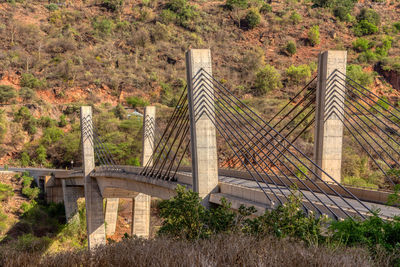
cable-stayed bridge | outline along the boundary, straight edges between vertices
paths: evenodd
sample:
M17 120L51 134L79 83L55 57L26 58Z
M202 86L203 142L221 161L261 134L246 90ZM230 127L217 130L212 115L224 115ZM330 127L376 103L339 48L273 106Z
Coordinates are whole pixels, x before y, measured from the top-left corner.
M142 167L122 166L117 163L113 155L102 141L94 124L91 107L81 107L81 131L83 163L82 171L60 173L47 182L49 190L59 187L66 209L67 218L72 218L77 209L76 201L80 197L86 197L88 240L90 248L105 243L105 236L115 231L118 199L125 197L134 198L133 233L142 236L149 236L150 197L168 198L174 195L176 186L180 184L199 193L204 205L219 204L224 196L235 209L241 205L256 206L259 214L285 203L292 193L302 197L302 207L305 213L314 212L317 216L326 215L334 219L350 217L365 218L378 208L382 217L388 219L400 214L398 208L385 205L399 179L400 111L386 99L367 89L346 75L346 51L328 51L320 54L317 76L295 95L275 114L260 114L229 89L212 74L210 50L191 50L186 53L187 71L187 85L164 129L158 129L155 106L146 107L143 119L143 136ZM343 150L357 147L366 155L369 166L382 180L380 187L373 189L346 185L342 178ZM107 200L103 212L103 199Z

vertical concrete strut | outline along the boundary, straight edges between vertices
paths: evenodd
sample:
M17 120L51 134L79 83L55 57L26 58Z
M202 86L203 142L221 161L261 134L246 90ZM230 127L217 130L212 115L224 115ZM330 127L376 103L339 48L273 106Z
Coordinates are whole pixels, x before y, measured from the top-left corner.
M150 216L151 200L151 196L141 193L140 193L133 199L132 206L132 235L148 238L150 234ZM153 166L152 157L154 147L155 129L155 124L156 106L147 106L144 111L143 124L143 132L142 151L141 166Z
M106 235L112 235L115 233L117 222L118 212L119 198L108 198L106 199L105 208L105 216L104 214L105 219Z
M216 130L213 121L215 117L215 112L214 107L206 106L205 101L198 100L205 97L213 104L215 99L210 99L214 94L212 83L206 79L201 79L201 74L202 70L206 71L209 75L212 75L212 68L211 53L209 49L192 49L186 52L186 59L188 98L190 122L191 138L192 171L193 179L193 190L198 193L203 200L202 204L208 206L210 193L217 191L218 181L218 164L216 140ZM198 76L199 79L194 87L194 81ZM208 94L203 91L207 90Z
M68 222L76 218L78 219L80 218L76 216L78 211L78 199L82 197L84 197L84 190L82 187L78 186L67 186L66 183L65 179L62 179L63 201L64 199L65 212L66 218Z
M93 133L92 110L91 106L81 106L81 135L83 162L83 172L86 207L87 232L88 240L88 248L93 249L98 246L106 244L105 228L103 209L103 200L96 180L89 175L95 169L94 150L92 136Z
M342 81L335 76L343 76L339 72L346 73L347 51L327 51L319 54L318 73L318 80L316 98L316 118L314 152L315 162L327 173L338 182L341 183L342 140L343 142L343 124L344 112L345 88ZM327 181L333 181L317 168L316 173L323 179Z

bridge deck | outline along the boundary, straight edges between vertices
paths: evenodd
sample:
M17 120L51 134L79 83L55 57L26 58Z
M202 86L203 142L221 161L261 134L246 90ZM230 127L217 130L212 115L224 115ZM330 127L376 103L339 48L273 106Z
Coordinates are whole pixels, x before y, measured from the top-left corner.
M266 207L268 200L264 195L264 200L265 201L261 202L262 198L258 197L258 199L253 198L247 199L252 196L250 194L246 195L244 190L241 192L237 190L228 189L230 186L224 186L224 184L237 186L250 189L253 191L257 191L260 193L264 194L256 182L242 179L223 176L219 176L220 183L221 189L221 193L228 196L232 196L238 198L242 198L262 204ZM318 203L317 197L321 199L326 205L333 208L335 206L333 202L335 202L346 211L350 212L348 204L339 197L337 196L327 196L321 193L316 193L312 194L310 191L301 190L313 203ZM372 203L373 202L362 201L366 206L372 210L380 209L380 213L383 217L390 218L394 216L400 216L400 209L393 207L380 204ZM286 196L290 195L290 191L282 186L277 186L269 184L269 186L275 194L283 198L282 192ZM347 198L345 198L353 207L363 214L368 214L368 210L355 200ZM265 190L268 194L272 195L272 193L268 193L269 189L266 185L262 184L261 185ZM343 212L338 211L339 215Z

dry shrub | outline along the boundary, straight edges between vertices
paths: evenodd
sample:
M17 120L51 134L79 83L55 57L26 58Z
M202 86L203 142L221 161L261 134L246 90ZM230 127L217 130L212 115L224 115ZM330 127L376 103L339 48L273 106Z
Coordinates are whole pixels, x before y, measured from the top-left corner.
M334 249L323 247L307 247L303 244L289 239L280 240L273 237L269 237L262 239L241 235L220 235L207 240L185 241L178 241L171 239L158 238L153 240L131 239L99 248L91 254L86 251L77 251L54 254L44 256L40 262L37 254L19 254L11 251L7 253L7 257L0 251L0 265L9 266L130 266L371 266L372 264L369 259L368 252L362 249L352 248L340 249Z

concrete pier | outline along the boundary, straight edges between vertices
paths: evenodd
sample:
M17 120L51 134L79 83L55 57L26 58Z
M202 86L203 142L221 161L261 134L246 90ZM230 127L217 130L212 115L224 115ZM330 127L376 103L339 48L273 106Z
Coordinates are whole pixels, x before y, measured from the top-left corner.
M108 198L106 199L105 208L105 221L106 231L106 235L112 235L115 233L117 222L118 212L119 198Z
M146 238L148 238L150 233L150 216L151 200L151 196L141 193L140 193L133 199L132 206L132 230L131 234L134 235ZM152 158L154 147L155 125L156 106L147 106L144 111L143 124L143 134L142 151L141 166L153 166Z
M141 193L140 193L133 199L132 208L133 219L132 217L132 235L134 235L145 238L148 238L150 234L150 214L151 196Z
M69 222L75 218L78 211L78 199L84 197L84 188L80 186L68 186L67 187L65 179L61 181L62 184L63 198L65 209L65 213L67 221Z
M93 133L92 110L91 106L81 106L81 129L83 164L83 170L84 186L86 205L87 234L88 238L88 248L93 249L98 246L106 244L105 226L103 208L103 200L96 179L91 178L90 173L95 169L94 150L92 137Z
M345 90L343 84L344 82L335 76L344 77L339 72L346 74L347 51L326 51L319 55L317 88L316 99L316 118L314 152L315 162L327 173L339 183L341 182L341 166L342 156L343 126ZM316 169L316 173L324 180L329 181L333 181L327 175L323 174L320 170Z
M189 113L190 117L191 143L192 168L193 180L193 190L199 193L199 196L203 199L202 204L208 206L210 194L217 190L218 182L218 164L216 140L216 130L213 121L215 114L214 106L207 106L207 108L202 108L206 101L195 101L201 98L208 98L210 103L214 103L213 95L214 95L212 83L206 79L197 81L196 86L194 84L196 77L200 77L202 70L206 71L210 75L212 75L212 68L211 53L209 49L192 49L186 52L186 61L188 92ZM208 90L207 94L202 90ZM204 75L210 79L210 76ZM202 110L206 111L204 114Z

